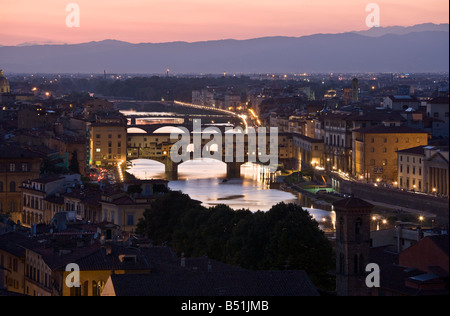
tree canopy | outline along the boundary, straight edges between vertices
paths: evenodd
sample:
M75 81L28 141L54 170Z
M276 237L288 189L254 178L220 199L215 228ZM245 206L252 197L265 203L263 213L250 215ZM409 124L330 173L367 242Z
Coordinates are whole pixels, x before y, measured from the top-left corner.
M165 244L172 247L178 254L182 253L188 257L207 256L216 260L254 270L305 270L310 276L316 286L330 290L334 283L330 279L328 272L334 265L332 246L317 223L308 212L302 209L300 205L281 203L275 205L267 212L253 212L244 209L234 210L225 205L217 205L209 208L202 206L201 202L193 200L187 195L177 191L171 191L152 203L151 208L144 213L144 218L139 221L137 232L141 234L145 234L157 244Z

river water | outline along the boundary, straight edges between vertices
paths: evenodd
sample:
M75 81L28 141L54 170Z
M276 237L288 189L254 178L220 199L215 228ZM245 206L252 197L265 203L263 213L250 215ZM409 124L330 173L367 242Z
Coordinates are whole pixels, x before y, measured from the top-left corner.
M192 198L201 201L205 207L221 204L225 204L234 209L248 209L253 212L258 211L267 211L274 205L280 202L293 203L297 203L308 208L311 206L305 204L305 198L299 194L295 194L285 191L277 189L271 189L264 179L267 175L264 167L256 164L248 163L241 166L241 179L230 179L226 180L226 164L222 162L212 159L202 159L187 161L178 166L178 180L169 182L170 189L180 191L188 195ZM131 160L132 165L127 171L140 179L163 179L165 176L164 165L155 161L143 159ZM308 209L311 215L318 221L333 219L330 212L318 209Z

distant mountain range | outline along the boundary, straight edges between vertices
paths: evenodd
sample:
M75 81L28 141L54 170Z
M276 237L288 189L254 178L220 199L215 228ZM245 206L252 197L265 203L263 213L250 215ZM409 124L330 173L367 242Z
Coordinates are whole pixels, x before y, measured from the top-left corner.
M409 27L381 27L363 31L334 34L320 34L298 37L267 37L244 40L236 40L230 39L190 43L186 42L148 43L133 44L121 41L109 40L79 44L60 44L0 46L0 67L7 73L101 73L105 70L109 73L165 73L166 69L170 69L171 73L270 73L332 72L449 72L449 24L422 24Z
M355 32L354 33L366 36L370 36L377 37L389 34L403 35L414 32L435 31L440 31L449 32L449 24L443 24L423 23L425 24L420 24L412 26L406 27L401 26L381 27L374 27L368 30L363 31Z

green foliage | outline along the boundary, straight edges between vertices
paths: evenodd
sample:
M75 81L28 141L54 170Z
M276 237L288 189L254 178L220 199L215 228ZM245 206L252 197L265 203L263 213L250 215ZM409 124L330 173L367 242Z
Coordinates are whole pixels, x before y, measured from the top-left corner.
M62 158L58 157L45 157L42 161L40 167L41 175L67 174L68 173L68 169L62 166L64 162Z
M74 150L72 154L71 161L70 159L69 166L69 172L76 174L79 174L80 172L78 158L78 154L76 150Z
M299 205L280 203L274 206L268 212L251 212L247 210L234 210L224 204L208 208L201 206L200 202L193 200L187 195L180 192L170 192L153 202L151 209L144 212L144 217L138 224L138 233L142 234L146 233L157 244L168 244L178 253L187 256L206 256L230 264L239 266L249 269L274 269L278 270L289 269L301 269L306 270L317 286L329 289L331 285L327 283L327 272L334 267L333 254L331 244L320 229L318 224L307 211L303 210Z
M303 176L301 172L293 172L293 173L285 177L284 180L285 183L294 184L300 183L304 182Z
M128 188L127 193L130 194L136 193L138 194L142 193L142 189L140 185L136 184L134 185L130 185Z

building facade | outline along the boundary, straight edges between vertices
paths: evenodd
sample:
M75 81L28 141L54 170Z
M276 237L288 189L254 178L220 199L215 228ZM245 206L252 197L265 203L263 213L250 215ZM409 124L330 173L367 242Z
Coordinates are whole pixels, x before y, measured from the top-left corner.
M449 196L449 156L448 147L428 146L418 146L413 148L402 150L398 152L398 178L397 182L400 189L416 191L425 193Z
M23 182L28 180L38 178L40 174L40 167L42 155L33 151L21 147L6 145L0 145L0 213L11 215L11 219L15 222L22 221L22 190L20 187Z
M99 167L116 166L121 162L126 160L127 145L126 138L127 134L126 119L121 116L107 117L109 116L99 116L94 124L93 122L89 128L89 146L90 154L89 165Z
M423 145L427 145L428 141L428 134L423 131L403 126L373 126L375 127L362 128L353 131L353 139L352 174L359 179L371 182L377 181L388 182L395 182L398 178L398 172L397 151Z

